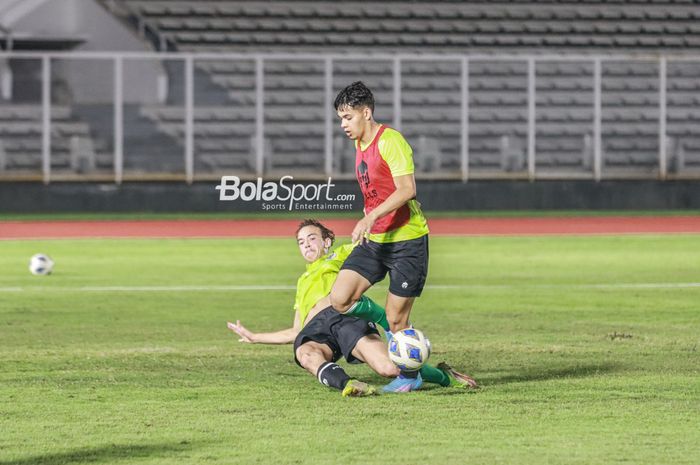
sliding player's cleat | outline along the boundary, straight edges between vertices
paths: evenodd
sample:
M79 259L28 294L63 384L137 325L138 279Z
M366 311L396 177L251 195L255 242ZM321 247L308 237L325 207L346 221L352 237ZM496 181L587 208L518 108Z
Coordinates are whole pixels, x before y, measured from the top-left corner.
M446 373L450 380L450 387L453 387L467 389L475 389L479 387L478 383L474 379L468 375L458 372L452 368L445 362L442 362L437 365L437 368Z
M376 388L373 386L355 379L350 379L347 383L345 387L342 392L342 397L361 397L375 395L377 392Z

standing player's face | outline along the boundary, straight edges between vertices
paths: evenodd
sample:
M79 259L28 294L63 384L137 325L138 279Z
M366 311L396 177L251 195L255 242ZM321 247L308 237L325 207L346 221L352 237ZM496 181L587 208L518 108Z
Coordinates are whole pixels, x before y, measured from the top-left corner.
M310 225L300 230L297 236L297 240L300 251L304 259L309 263L313 262L325 254L330 246L330 239L323 240L320 228Z
M367 107L357 108L354 109L346 106L347 107L342 107L337 110L338 117L341 119L341 127L345 133L350 139L355 140L361 139L367 127L371 120L372 116L371 110Z

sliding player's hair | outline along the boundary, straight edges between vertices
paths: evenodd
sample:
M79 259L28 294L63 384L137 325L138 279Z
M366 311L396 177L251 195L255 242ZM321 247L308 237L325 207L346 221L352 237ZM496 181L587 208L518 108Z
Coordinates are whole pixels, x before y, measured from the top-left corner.
M375 104L374 97L370 89L361 81L356 81L351 84L338 93L334 102L334 106L336 110L347 108L355 109L363 107L367 107L374 111Z
M327 239L331 239L331 246L335 239L335 235L333 231L329 229L317 220L313 219L304 219L299 225L294 236L298 236L299 231L303 228L307 226L314 226L319 228L321 232L323 240Z

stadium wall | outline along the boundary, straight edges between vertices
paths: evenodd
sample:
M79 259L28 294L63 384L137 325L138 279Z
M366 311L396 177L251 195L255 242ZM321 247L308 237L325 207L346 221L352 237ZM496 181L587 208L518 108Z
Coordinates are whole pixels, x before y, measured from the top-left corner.
M418 183L419 199L426 211L514 210L629 210L700 209L700 183L689 181L603 181L598 183L590 181L543 181L532 183L524 181L475 181L471 182L423 181ZM49 185L28 182L0 183L0 213L86 212L263 212L262 201L220 201L215 182L189 185L169 182L137 182L121 184L53 183ZM361 198L355 181L334 181L333 195L356 194L352 207L343 211L361 211Z
M118 19L95 2L80 0L53 0L44 2L36 8L29 11L12 26L16 35L40 38L75 40L81 43L74 50L79 52L100 51L144 52L151 50L149 44L140 38L131 30L120 23ZM71 95L70 103L82 104L99 103L110 103L114 90L112 62L100 60L54 59L53 64L54 78L61 78L66 80L69 86ZM167 74L161 63L153 60L131 60L124 68L124 80L130 84L124 87L124 103L159 103L157 84L159 78Z

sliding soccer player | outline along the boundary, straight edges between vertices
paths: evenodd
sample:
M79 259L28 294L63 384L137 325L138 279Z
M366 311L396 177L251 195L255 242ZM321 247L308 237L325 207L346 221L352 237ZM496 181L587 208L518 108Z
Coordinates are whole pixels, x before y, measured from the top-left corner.
M295 361L317 378L320 383L342 391L343 396L364 396L376 393L376 388L358 380L352 378L335 362L343 356L350 363L362 361L367 363L375 372L384 377L398 376L399 371L389 358L385 342L380 338L373 322L339 314L330 307L328 294L344 261L353 249L353 245L346 245L330 250L335 237L334 232L315 220L305 220L299 226L296 236L301 255L308 264L306 272L302 274L297 283L294 324L291 328L269 333L255 333L250 331L239 322L228 324L228 328L238 334L241 342L253 343L282 344L294 342ZM426 364L420 370L425 380L436 384L461 388L477 387L476 382L470 377L456 371L443 362L436 368ZM377 323L388 329L387 320L382 308L364 295L361 302L374 308ZM401 390L390 389L389 392L406 392L416 389L412 384Z

